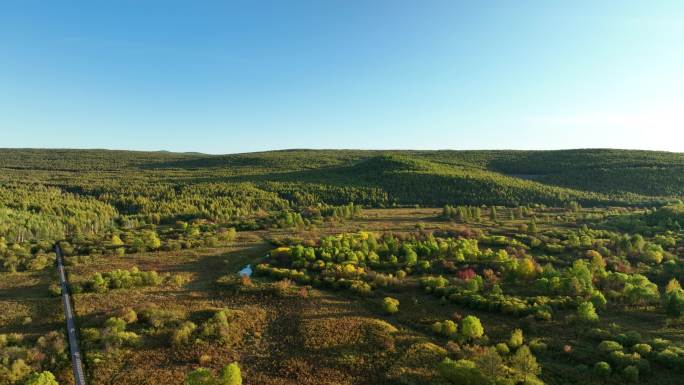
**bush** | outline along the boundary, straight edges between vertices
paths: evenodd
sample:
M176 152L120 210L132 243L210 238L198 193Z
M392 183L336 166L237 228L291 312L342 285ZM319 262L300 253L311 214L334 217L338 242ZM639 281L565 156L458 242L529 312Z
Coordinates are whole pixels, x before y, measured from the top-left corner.
M484 329L480 321L477 317L471 315L464 318L461 322L461 335L467 339L473 339L482 337L484 334Z
M231 363L223 368L221 372L220 378L218 383L221 385L242 385L242 381L241 372L239 367L237 363Z
M208 320L202 325L202 336L220 340L225 343L231 342L231 327L229 317L231 314L231 309L224 309L218 311Z
M137 317L137 313L131 308L125 308L121 311L120 318L122 319L128 324L130 324L136 322L138 318Z
M441 334L442 332L442 323L438 321L437 321L432 324L432 331L436 334Z
M183 384L186 385L211 385L215 383L213 376L210 370L203 368L197 368L188 374Z
M43 371L45 372L31 374L26 380L24 384L27 385L59 385L52 373L48 371Z
M454 322L450 320L447 320L442 323L442 334L448 337L451 337L455 336L458 330L458 325Z
M272 288L274 292L277 296L282 297L286 296L292 286L294 285L292 281L288 279L283 279L272 284Z
M675 367L679 362L679 356L676 351L669 348L659 352L656 356L656 361L666 366L671 367Z
M538 339L534 339L529 342L529 346L532 351L536 353L545 352L548 348L547 344L542 341Z
M639 369L635 366L630 365L630 366L625 367L623 370L623 374L626 379L631 382L638 383L639 381Z
M618 342L625 346L632 346L640 342L641 342L642 336L636 331L627 331L629 332L619 334L615 338Z
M595 310L593 302L584 302L579 304L578 309L578 318L582 321L589 322L593 322L598 321L599 318Z
M652 347L656 350L661 350L665 349L670 346L671 342L671 341L666 339L660 338L654 338L651 342Z
M598 349L602 352L608 354L615 351L621 351L623 350L623 346L617 342L608 340L602 342L598 345Z
M104 293L111 289L129 288L147 286L157 286L162 283L162 279L156 271L152 271L144 272L140 271L134 266L130 271L119 269L103 273L95 273L87 282L85 286L89 291L99 293Z
M453 384L466 385L484 385L494 383L491 379L486 378L473 361L463 359L456 361L454 361L446 357L438 366L438 374Z
M590 299L591 303L593 304L596 309L601 309L599 310L605 309L607 302L607 301L604 295L599 290L595 290L592 295Z
M224 366L220 374L217 379L209 369L201 368L196 369L188 374L183 384L186 385L242 385L242 378L240 369L237 363L231 363L231 364Z
M192 333L196 330L197 326L193 322L187 321L182 324L176 329L174 331L172 335L172 344L178 346L187 344L191 341Z
M54 283L50 285L49 286L49 290L50 294L57 297L61 295L61 286L58 284L54 284Z
M638 353L642 356L646 356L647 355L652 351L652 347L647 344L641 343L639 344L635 344L632 348L633 351Z
M507 344L503 343L498 343L497 345L496 343L496 348L499 354L504 355L506 355L510 353L510 350Z
M522 345L524 341L523 333L521 329L515 329L512 333L510 338L508 342L508 346L511 348L515 349Z
M604 361L599 361L601 362L597 362L594 366L593 371L597 376L605 378L611 375L611 368L609 364L608 363Z
M621 351L615 351L610 354L611 360L616 366L623 367L631 365L637 365L641 361L641 357L639 353L634 353L628 354Z
M383 309L386 313L391 314L397 313L399 310L399 304L400 304L398 300L390 297L385 297L383 300Z

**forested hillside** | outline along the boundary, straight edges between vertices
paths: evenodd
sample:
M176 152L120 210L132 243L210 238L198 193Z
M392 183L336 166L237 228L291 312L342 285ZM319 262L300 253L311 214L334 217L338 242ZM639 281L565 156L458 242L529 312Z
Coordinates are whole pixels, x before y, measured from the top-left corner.
M330 150L290 150L228 155L210 155L187 153L78 150L2 149L0 153L0 202L3 236L18 239L62 238L68 234L97 232L115 220L134 219L149 223L201 218L221 222L253 219L267 212L352 203L372 207L388 207L398 205L442 206L446 205L497 205L512 206L541 204L563 206L575 202L585 206L602 205L638 205L657 206L684 196L684 154L640 151L599 150L543 151L392 151Z

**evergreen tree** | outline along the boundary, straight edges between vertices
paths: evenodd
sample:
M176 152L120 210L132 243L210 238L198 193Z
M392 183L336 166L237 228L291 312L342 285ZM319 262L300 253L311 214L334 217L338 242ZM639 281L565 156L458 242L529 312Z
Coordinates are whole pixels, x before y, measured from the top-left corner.
M535 357L531 352L528 346L524 345L518 348L511 360L511 366L521 377L524 384L529 378L533 378L541 373L541 368Z

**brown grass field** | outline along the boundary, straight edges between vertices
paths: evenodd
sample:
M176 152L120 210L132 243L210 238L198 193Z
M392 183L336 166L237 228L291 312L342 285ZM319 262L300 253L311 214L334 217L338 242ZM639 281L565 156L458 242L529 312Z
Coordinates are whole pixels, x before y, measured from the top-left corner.
M235 312L230 343L207 340L179 347L170 344L168 331L153 334L137 322L128 329L144 336L140 346L108 352L100 363L87 362L87 379L93 385L182 384L187 373L200 366L218 370L227 363L239 361L246 384L312 384L418 384L433 380L434 372L429 365L447 355L447 340L434 335L429 328L433 322L451 318L454 313L479 316L492 343L505 340L522 319L445 304L421 291L414 281L415 290L381 290L372 297L360 297L350 294L294 285L280 289L264 278L253 278L253 286L240 289L222 288L215 283L219 277L234 274L244 266L259 260L273 247L272 240L290 237L312 241L324 235L362 230L403 232L414 231L418 223L427 231L453 225L437 219L438 209L386 209L364 211L363 218L337 223L327 223L315 229L240 232L236 241L228 247L101 257L95 258L91 263L71 265L67 267L71 283L82 283L95 273L137 267L143 271L154 270L163 275L174 274L183 278L184 284L112 290L104 294L86 293L74 295L75 309L80 329L100 328L107 318L121 313L126 308L141 309L152 304L199 325L217 309L228 308ZM48 286L58 278L52 268L41 272L0 274L0 333L19 333L38 335L63 328L63 315L60 299L49 295ZM573 345L576 356L591 355L595 347L573 329L564 327L561 314L552 321L536 324L526 338L536 338L548 344L549 352L538 356L544 368L543 380L551 384L567 383L566 368L575 365L559 352L565 344ZM627 313L609 312L602 316L602 324L615 323L629 330L639 330L644 336L657 335L684 342L682 328L667 329L663 314L653 312ZM388 317L381 311L379 300L386 294L401 300L401 312ZM666 384L682 383L669 375L655 372L652 378ZM503 233L516 231L515 221L506 221L494 230ZM71 384L68 368L57 374L61 384ZM26 316L33 320L26 325L21 324Z

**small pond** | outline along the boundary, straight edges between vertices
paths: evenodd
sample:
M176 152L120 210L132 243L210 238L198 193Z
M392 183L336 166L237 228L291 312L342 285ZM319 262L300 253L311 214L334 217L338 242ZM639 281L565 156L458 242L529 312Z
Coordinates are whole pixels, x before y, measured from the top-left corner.
M239 270L237 274L240 276L246 276L251 277L253 271L250 263L243 268L240 270Z

